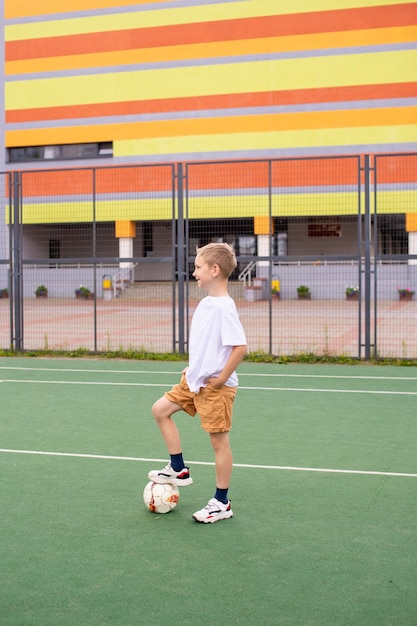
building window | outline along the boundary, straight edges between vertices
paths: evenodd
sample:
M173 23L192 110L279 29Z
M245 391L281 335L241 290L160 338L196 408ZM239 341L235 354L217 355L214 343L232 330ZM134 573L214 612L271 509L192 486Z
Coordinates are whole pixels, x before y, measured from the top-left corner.
M308 229L308 237L342 237L342 231L340 222L326 217L320 218L321 217L309 218Z
M22 162L52 160L69 160L99 158L107 158L113 156L113 142L100 142L98 143L68 144L62 145L35 146L12 148L7 148L7 162Z

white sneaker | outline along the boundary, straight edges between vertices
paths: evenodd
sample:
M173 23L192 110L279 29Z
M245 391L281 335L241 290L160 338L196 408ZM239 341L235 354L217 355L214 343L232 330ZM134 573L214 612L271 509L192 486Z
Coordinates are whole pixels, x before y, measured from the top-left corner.
M152 481L159 484L173 484L177 486L187 486L192 484L193 480L190 475L188 467L184 467L179 473L173 470L169 462L163 469L159 470L153 470L148 473L148 478Z
M230 501L226 504L221 502L215 498L212 498L204 508L194 513L193 518L195 520L202 523L213 523L219 520L226 519L233 517L233 511L231 510Z

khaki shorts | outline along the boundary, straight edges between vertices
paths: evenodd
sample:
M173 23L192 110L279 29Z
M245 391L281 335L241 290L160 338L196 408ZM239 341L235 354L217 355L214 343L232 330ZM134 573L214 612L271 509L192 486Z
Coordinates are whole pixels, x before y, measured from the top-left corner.
M206 387L202 387L198 393L191 392L188 386L185 375L183 373L180 383L176 385L168 392L164 394L167 399L181 406L184 411L193 417L197 412L200 417L202 428L208 433L227 432L231 430L233 404L237 389L237 387L230 387L224 386L218 390L213 388L210 384Z

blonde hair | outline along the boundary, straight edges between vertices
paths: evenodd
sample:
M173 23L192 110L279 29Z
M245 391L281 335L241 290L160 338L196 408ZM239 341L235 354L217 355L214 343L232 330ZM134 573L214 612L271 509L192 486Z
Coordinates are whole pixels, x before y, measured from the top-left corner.
M225 278L229 278L237 264L236 258L232 246L226 243L210 243L200 248L197 248L196 253L211 267L216 264L220 267L221 273Z

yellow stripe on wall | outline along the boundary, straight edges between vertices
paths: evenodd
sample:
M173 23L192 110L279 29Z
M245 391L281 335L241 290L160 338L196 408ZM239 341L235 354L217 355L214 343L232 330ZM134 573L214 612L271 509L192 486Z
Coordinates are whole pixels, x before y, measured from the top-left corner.
M198 146L200 152L204 150L235 149L253 149L259 142L266 143L263 148L281 147L283 137L296 138L291 132L303 133L313 129L319 131L324 139L334 137L333 129L349 133L349 143L353 143L355 132L366 133L366 129L378 128L395 134L390 141L399 141L397 132L393 129L406 126L413 128L417 117L417 107L404 107L400 109L374 109L342 111L338 110L275 114L260 116L253 115L228 117L200 118L119 124L12 131L6 132L6 145L10 147L72 143L76 142L83 143L114 140L114 156L126 156L142 154L161 154L173 152L189 151ZM299 145L301 134L298 140L294 145ZM325 145L321 139L319 145Z
M357 215L358 196L356 192L329 193L280 194L272 196L272 215L276 217L283 216L288 217L326 215ZM223 194L207 197L189 198L189 219L226 218L248 218L268 214L268 199L266 195L235 196ZM98 201L96 207L96 218L98 222L114 222L120 220L136 221L141 220L171 220L172 214L171 199L136 199L134 200ZM92 223L91 202L63 202L57 203L25 204L23 215L23 224L72 223ZM417 191L394 191L378 192L378 213L399 214L410 212L410 206L417 207ZM7 206L5 213L6 223L9 223L9 211ZM371 194L371 206L373 206L373 194Z
M378 214L389 214L393 213L398 214L406 213L410 214L413 213L417 216L417 190L405 190L403 191L389 191L383 192L379 191L377 195L378 200Z
M183 59L214 58L224 56L233 56L304 50L330 49L351 46L386 45L399 42L413 42L417 40L417 26L403 26L405 27L381 28L325 33L250 39L196 44L156 47L151 48L92 53L9 61L5 63L5 71L6 75L98 67L136 64L179 60Z
M289 149L301 147L306 148L349 146L369 146L377 146L381 144L409 143L417 142L417 125L402 125L390 127L379 126L373 127L323 129L256 133L241 133L229 135L177 137L136 140L117 141L113 143L114 156L159 155L197 153L246 151L249 158L251 150L276 150Z
M123 7L133 5L139 5L160 2L171 2L174 0L71 0L70 7L65 3L61 0L44 0L40 3L32 0L5 0L5 18L8 19L19 17L51 15L57 13L67 13L70 8L72 12L92 10L98 10L108 8Z
M301 194L291 194L281 193L272 195L271 214L274 217L321 216L357 215L358 207L358 192L322 193L309 192ZM269 214L268 195L238 196L228 195L217 196L192 198L188 199L188 212L190 219L229 218L264 216ZM403 214L412 206L417 210L417 190L407 191L390 191L378 192L378 214ZM374 193L370 192L371 214L374 206ZM362 214L364 212L364 195L362 192L361 197ZM144 219L152 219L151 215Z
M271 213L273 217L287 217L313 215L357 215L358 196L357 192L344 192L331 194L313 193L295 194L280 193L272 196ZM264 216L269 214L269 200L267 194L263 195L238 195L227 195L192 198L188 198L188 215L190 219L227 218L242 218Z
M336 7L334 0L315 0L313 7L311 0L254 0L248 1L194 6L175 8L165 8L161 10L153 10L75 18L39 21L23 24L8 25L5 29L5 35L6 41L15 41L27 39L61 36L136 28L142 28L210 21L245 18L272 15L282 15L309 12L316 12L334 10L403 4L415 4L411 0L338 0Z
M96 201L96 221L105 222L147 220L172 220L172 199L141 199ZM84 202L60 202L32 204L25 202L22 218L22 224L69 223L91 223L93 219L91 201ZM7 206L6 213L6 223L8 223L9 210Z
M286 59L180 68L171 68L139 72L128 72L20 81L5 84L6 110L20 109L27 102L27 108L60 106L166 98L177 96L194 96L296 89L308 89L325 87L359 85L407 82L414 82L416 77L417 51L403 51L341 55L316 58ZM384 68L380 72L375 68Z

